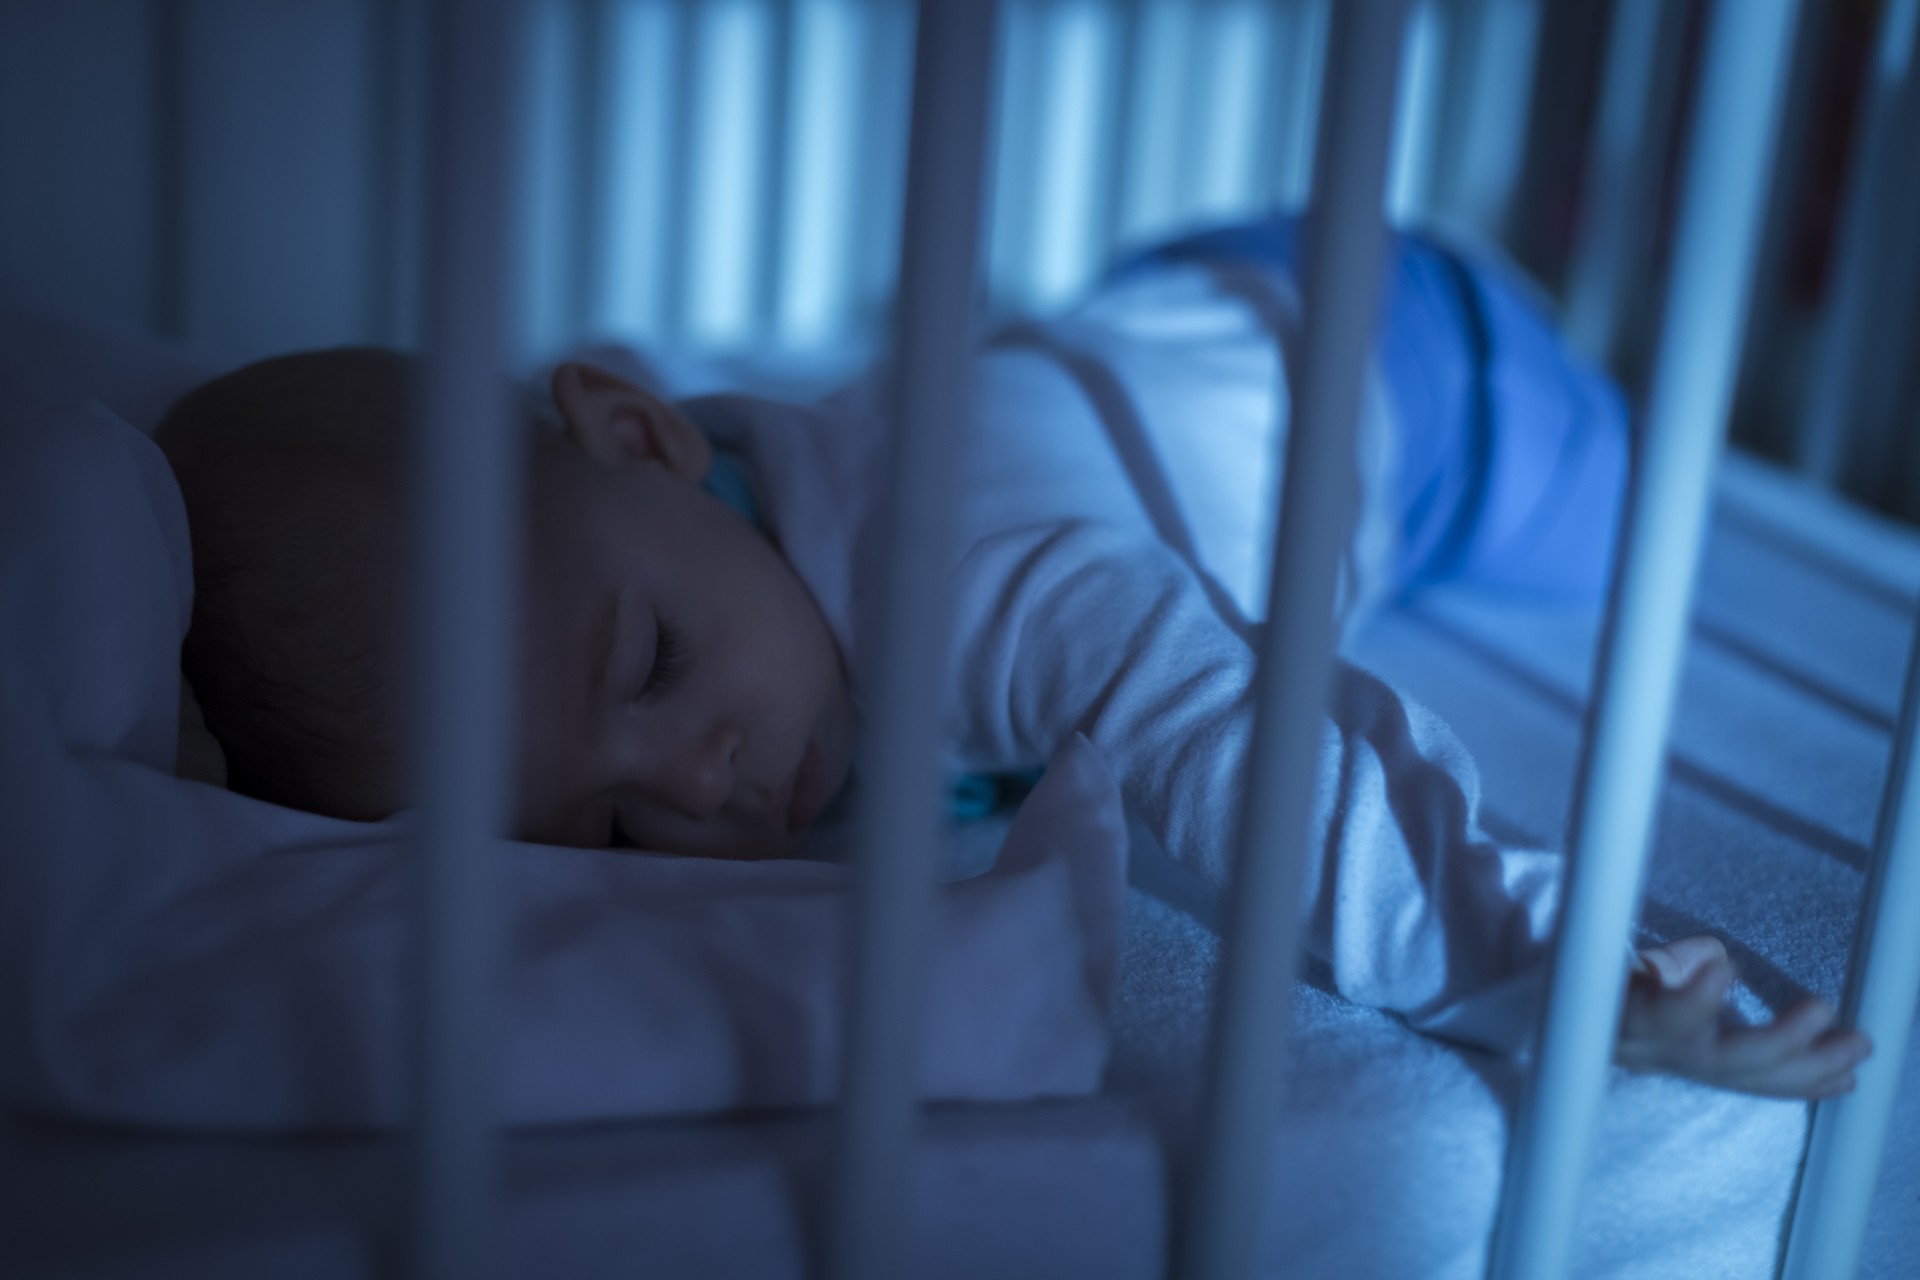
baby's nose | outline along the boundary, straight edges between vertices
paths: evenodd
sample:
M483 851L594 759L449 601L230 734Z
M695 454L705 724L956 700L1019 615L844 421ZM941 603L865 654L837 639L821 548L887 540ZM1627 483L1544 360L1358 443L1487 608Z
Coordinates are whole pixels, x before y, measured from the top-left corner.
M735 787L737 761L742 739L740 733L730 726L715 726L688 742L680 759L669 762L666 800L691 819L707 819L716 816L732 797Z

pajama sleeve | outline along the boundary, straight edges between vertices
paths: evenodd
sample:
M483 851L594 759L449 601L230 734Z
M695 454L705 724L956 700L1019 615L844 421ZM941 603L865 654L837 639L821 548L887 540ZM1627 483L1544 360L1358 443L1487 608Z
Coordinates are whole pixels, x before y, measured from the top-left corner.
M1226 883L1250 755L1255 659L1247 634L1224 619L1189 566L1162 543L1096 523L1051 523L997 533L975 544L960 563L959 626L952 676L962 749L973 760L1044 759L1067 734L1083 731L1106 756L1128 800L1173 856L1217 887ZM1498 847L1478 830L1478 773L1461 743L1439 719L1362 670L1337 662L1321 744L1302 911L1306 947L1330 965L1335 987L1353 1001L1398 1012L1415 1028L1512 1055L1525 1050L1558 891L1559 857Z

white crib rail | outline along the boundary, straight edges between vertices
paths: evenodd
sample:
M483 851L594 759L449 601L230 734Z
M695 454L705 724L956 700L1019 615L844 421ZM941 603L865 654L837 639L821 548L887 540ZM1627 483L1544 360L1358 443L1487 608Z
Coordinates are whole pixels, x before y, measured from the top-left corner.
M1603 367L1614 364L1651 262L1665 147L1680 86L1685 7L1665 0L1621 0L1612 13L1598 117L1588 156L1584 188L1589 199L1570 269L1564 322L1568 339Z
M1435 210L1448 225L1464 229L1471 238L1504 236L1521 167L1545 0L1455 0L1440 88L1442 121L1438 131L1446 148L1435 176Z
M1781 1280L1822 1280L1855 1274L1900 1078L1901 1066L1920 994L1920 933L1911 916L1920 900L1920 755L1915 738L1920 731L1920 633L1916 633L1906 686L1840 1022L1866 1032L1875 1043L1875 1054L1856 1069L1856 1091L1816 1107Z
M1861 124L1853 145L1834 263L1813 375L1809 378L1797 445L1797 465L1817 480L1833 486L1848 478L1853 444L1865 425L1883 428L1883 423L1862 421L1873 415L1879 384L1895 378L1905 359L1889 359L1887 329L1904 333L1897 311L1912 304L1896 295L1912 273L1889 268L1913 233L1912 221L1920 204L1920 187L1911 176L1911 137L1920 117L1920 0L1890 0L1882 17L1877 53L1861 97ZM1880 440L1876 457L1885 457L1888 442Z
M1332 648L1335 581L1355 512L1354 429L1380 295L1386 235L1383 208L1405 0L1347 0L1334 11L1303 288L1303 345L1292 364L1297 409L1288 436L1267 614L1290 622L1265 629L1261 643L1256 722L1230 893L1200 1156L1181 1223L1180 1275L1201 1280L1252 1275L1269 1181L1297 954L1300 910Z
M1494 1242L1492 1274L1510 1280L1550 1280L1569 1271L1579 1197L1609 1066L1626 976L1626 954L1651 830L1715 462L1729 416L1799 0L1725 0L1716 6L1666 307L1667 326L1652 383L1619 566L1598 664L1595 698L1569 839L1567 886L1553 958L1551 991L1533 1072L1513 1135Z
M879 616L869 620L876 648L873 713L864 730L877 749L865 760L850 957L849 1020L828 1253L829 1273L844 1280L902 1275L901 1247L920 1082L920 1010L939 830L941 708L953 602L945 576L925 570L948 562L953 520L952 478L963 446L965 359L973 335L996 4L989 0L927 0L919 15L897 332L887 384L890 448L885 490L887 535Z
M506 394L507 294L516 129L522 112L515 86L520 0L440 0L432 14L432 112L424 296L428 351L416 463L417 552L413 620L421 911L417 999L417 1146L413 1264L421 1280L466 1280L487 1274L496 1145L492 1036L494 985L500 959L494 877L512 791L511 729L518 688L512 677L518 573L499 570L518 564L523 463Z

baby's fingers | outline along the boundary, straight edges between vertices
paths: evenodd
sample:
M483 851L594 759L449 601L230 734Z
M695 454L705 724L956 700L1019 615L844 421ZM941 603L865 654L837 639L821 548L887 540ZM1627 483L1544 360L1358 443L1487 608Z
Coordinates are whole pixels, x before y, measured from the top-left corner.
M1868 1038L1856 1031L1833 1028L1836 1012L1823 1002L1808 1000L1769 1025L1736 1030L1723 1034L1714 1054L1729 1086L1751 1092L1782 1097L1826 1097L1850 1087L1853 1068L1872 1050Z
M1716 1023L1720 1009L1735 976L1731 965L1722 954L1717 960L1709 959L1680 968L1657 967L1658 977L1650 981L1632 981L1622 1024L1623 1038L1634 1041L1650 1041L1670 1043L1709 1033ZM1678 983L1668 983L1669 976L1678 977Z
M1848 1039L1820 1045L1804 1054L1795 1056L1731 1083L1730 1087L1746 1092L1769 1097L1822 1100L1849 1092L1855 1087L1855 1068L1868 1051L1864 1043L1848 1034Z
M1678 988L1688 983L1704 969L1731 966L1723 943L1711 936L1692 936L1674 940L1663 945L1646 948L1637 953L1636 964L1658 978L1664 988Z
M1630 980L1614 1057L1620 1065L1636 1071L1666 1071L1697 1079L1709 1079L1714 1069L1713 1058L1719 1035L1719 1013L1734 976L1731 965L1723 960L1691 970L1683 984L1670 988L1661 982L1668 972L1638 973Z
M1805 1050L1832 1027L1837 1015L1833 1007L1822 1000L1810 998L1799 1003L1771 1023L1737 1028L1723 1032L1716 1047L1716 1055L1724 1069L1734 1074L1764 1071Z

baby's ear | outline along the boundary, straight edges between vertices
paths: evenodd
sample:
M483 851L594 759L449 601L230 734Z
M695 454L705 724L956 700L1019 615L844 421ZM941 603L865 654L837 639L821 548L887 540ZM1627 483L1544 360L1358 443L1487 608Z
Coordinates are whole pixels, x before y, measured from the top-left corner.
M611 464L647 460L658 462L674 473L697 482L705 479L711 464L711 446L701 431L664 401L616 375L584 362L570 361L557 366L551 379L552 398L566 424L567 437L597 461Z

